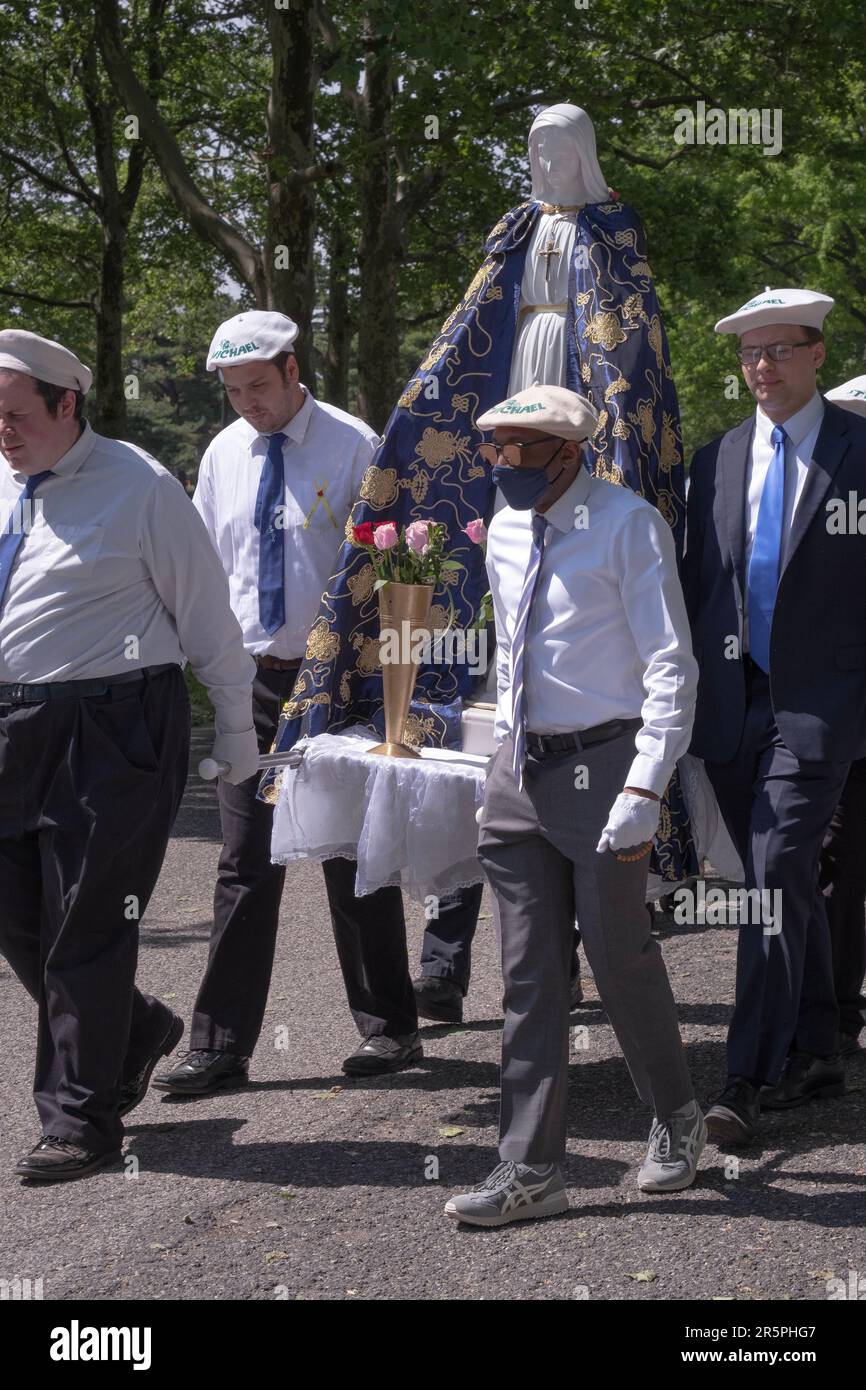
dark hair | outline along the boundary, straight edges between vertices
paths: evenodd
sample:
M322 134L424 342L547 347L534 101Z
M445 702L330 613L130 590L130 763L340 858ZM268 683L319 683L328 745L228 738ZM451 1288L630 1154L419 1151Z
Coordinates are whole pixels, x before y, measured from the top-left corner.
M84 392L79 389L64 387L35 378L36 391L45 401L49 414L56 417L60 403L67 390L74 390L75 400L75 409L74 418L78 421L82 420L84 405Z
M296 356L292 350L287 350L279 353L272 358L268 359L270 363L276 366L282 377L285 377L285 366L290 357Z
M812 344L824 341L824 336L822 330L811 326L802 326L802 330L807 341Z

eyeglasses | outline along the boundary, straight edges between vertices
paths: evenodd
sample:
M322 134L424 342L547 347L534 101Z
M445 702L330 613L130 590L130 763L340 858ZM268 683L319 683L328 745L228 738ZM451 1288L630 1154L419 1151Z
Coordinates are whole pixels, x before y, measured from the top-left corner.
M547 441L557 440L558 436L543 436L538 439L516 443L511 443L501 446L492 443L481 445L478 451L482 459L487 463L494 466L498 463L500 458L510 467L519 467L522 459L522 450ZM566 441L560 440L560 446Z
M752 346L738 349L735 354L741 364L747 366L757 365L763 355L773 362L780 362L789 360L792 356L795 348L814 345L806 341L802 342L792 343L781 342L765 345Z

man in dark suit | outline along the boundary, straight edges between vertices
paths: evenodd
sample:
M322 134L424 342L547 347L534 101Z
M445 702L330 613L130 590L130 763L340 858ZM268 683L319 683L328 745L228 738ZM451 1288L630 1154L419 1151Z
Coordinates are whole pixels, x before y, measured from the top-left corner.
M691 467L684 583L700 679L691 751L703 758L725 821L746 867L750 920L740 923L735 1009L728 1034L728 1083L706 1117L711 1137L726 1144L750 1142L761 1108L783 1108L844 1090L828 923L817 875L821 846L852 762L866 753L866 542L851 514L850 495L862 490L866 463L866 422L824 400L815 385L824 357L822 322L834 301L806 290L768 290L716 325L716 332L739 334L739 360L758 409L747 420L697 452Z

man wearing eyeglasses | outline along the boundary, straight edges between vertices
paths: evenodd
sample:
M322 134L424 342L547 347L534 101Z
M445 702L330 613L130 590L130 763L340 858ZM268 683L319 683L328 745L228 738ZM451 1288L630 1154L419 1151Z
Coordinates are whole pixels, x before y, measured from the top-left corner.
M839 507L866 483L866 423L821 397L815 382L825 357L822 324L834 300L806 290L770 288L715 325L717 332L739 335L738 359L758 408L748 419L695 454L690 475L684 584L700 678L691 751L703 758L725 821L743 861L750 894L746 921L740 920L735 1005L728 1036L726 1086L706 1116L710 1137L725 1145L751 1142L762 1108L784 1108L844 1092L828 923L817 879L821 845L853 759L866 753L866 536L838 522Z
M565 388L534 385L478 416L477 427L494 431L493 443L479 450L506 502L491 523L486 554L497 628L497 750L488 768L477 850L499 908L504 996L499 1163L481 1185L452 1197L444 1210L452 1220L489 1227L561 1213L569 1206L563 1174L567 1131L569 976L575 915L595 982L639 1094L655 1116L637 1185L643 1192L676 1192L692 1185L707 1132L684 1059L675 1005L659 946L651 935L645 904L649 852L660 820L660 800L690 737L696 678L671 529L655 507L629 490L590 474L583 461L599 419L587 399Z

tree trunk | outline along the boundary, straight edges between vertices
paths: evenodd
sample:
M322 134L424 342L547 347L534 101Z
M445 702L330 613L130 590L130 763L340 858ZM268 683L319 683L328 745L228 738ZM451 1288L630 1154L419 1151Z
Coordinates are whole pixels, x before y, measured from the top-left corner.
M359 247L360 292L358 318L359 412L380 434L395 404L398 386L399 344L396 305L398 263L401 255L395 210L393 168L387 141L392 100L392 83L387 36L376 32L368 20L363 45L365 52L365 77L362 98L362 114L366 140L374 143L363 159L359 184L361 229Z
M87 414L98 432L114 438L124 438L127 433L127 412L124 388L123 343L124 232L120 228L109 226L103 222L103 243L99 285L95 303L96 319L95 409Z
M348 290L349 279L348 264L351 248L345 225L338 209L332 228L329 251L329 269L327 319L328 323L323 392L326 402L348 411L349 358L352 330Z
M313 165L314 96L317 78L313 43L316 21L314 0L284 0L285 8L279 8L270 0L265 9L272 53L272 75L267 111L268 152L268 205L264 265L269 306L291 316L301 329L295 348L302 380L316 394L316 376L313 343L313 314L315 295L313 246L315 234L315 184L301 174Z

